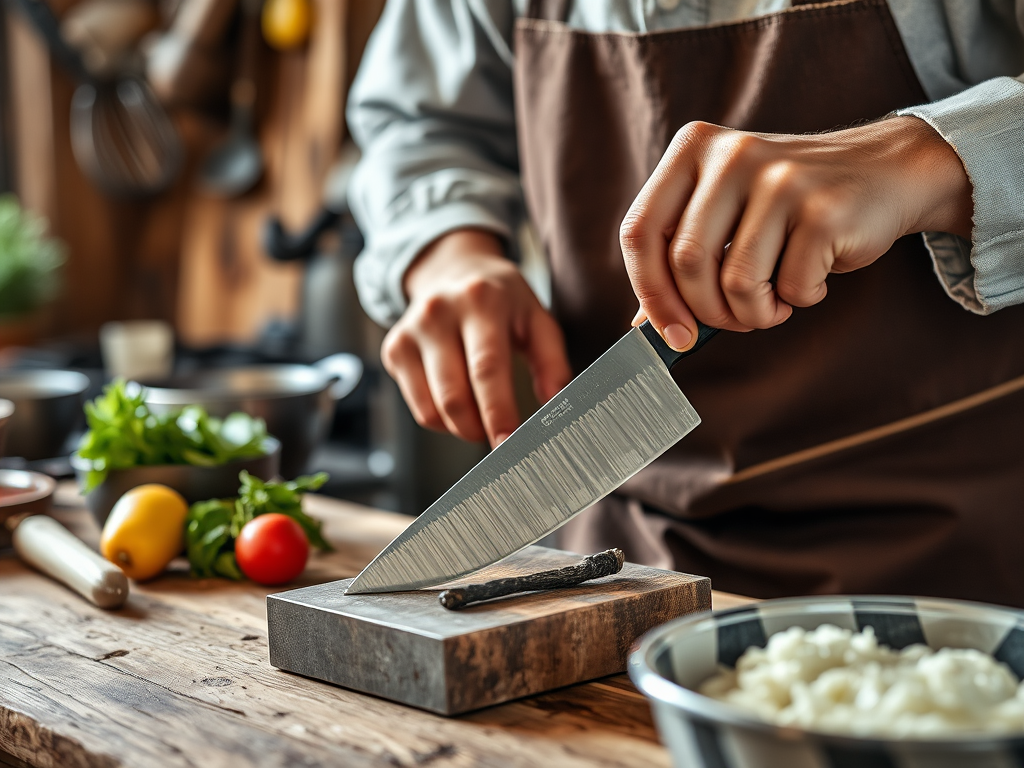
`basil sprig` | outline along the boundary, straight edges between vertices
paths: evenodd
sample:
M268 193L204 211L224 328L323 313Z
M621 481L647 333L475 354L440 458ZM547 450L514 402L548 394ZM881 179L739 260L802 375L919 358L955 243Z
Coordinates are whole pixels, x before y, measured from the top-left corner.
M124 469L140 465L185 464L200 466L218 466L235 460L264 456L267 433L264 421L239 412L231 414L223 420L209 416L201 406L188 406L179 411L168 413L152 413L145 401L145 390L136 383L116 380L105 388L101 396L84 406L89 429L83 437L77 454L91 463L82 492L87 494L105 481L109 469Z

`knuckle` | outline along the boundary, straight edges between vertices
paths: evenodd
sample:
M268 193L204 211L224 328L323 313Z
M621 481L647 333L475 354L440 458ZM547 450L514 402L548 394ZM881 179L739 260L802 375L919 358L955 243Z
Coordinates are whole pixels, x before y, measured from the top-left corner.
M673 272L679 277L686 279L698 276L707 268L708 254L705 248L697 241L684 237L675 237L669 245L669 259Z
M439 393L437 400L440 410L449 417L452 421L457 422L468 413L468 405L466 397L463 393L450 389Z
M418 309L414 320L417 324L425 326L434 326L441 323L448 318L449 310L449 303L445 297L438 295L433 295L425 298L418 306Z
M408 356L413 345L413 341L403 329L397 326L386 334L381 347L381 357L382 361L389 372L398 367Z
M693 121L684 125L676 131L671 142L672 151L679 152L687 148L704 144L715 136L722 128L703 121Z
M844 207L843 202L831 194L820 192L815 194L805 196L800 206L800 225L817 234L827 236L838 231L845 219Z
M413 415L416 422L422 427L433 430L438 430L443 429L443 421L435 414L426 415L418 408L413 408Z
M478 380L492 380L497 378L501 375L505 368L504 361L499 353L491 350L487 350L474 353L469 361L469 370L472 378Z
M648 240L646 223L643 211L632 207L627 213L620 226L619 233L619 241L623 252L627 259L632 259L634 254L642 253Z
M788 160L772 162L763 172L757 184L770 194L781 197L788 197L799 193L802 188L803 173L797 164Z
M493 310L496 302L501 300L503 293L501 287L486 278L476 277L467 282L463 289L463 294L469 305L475 309L484 309Z
M783 301L796 306L806 306L814 302L820 291L820 286L804 278L793 276L780 275L776 285L776 292Z
M731 313L726 310L721 310L714 312L705 312L695 313L696 317L703 323L708 326L714 328L728 328L734 324L735 319Z
M761 329L766 329L773 326L774 312L774 302L766 300L743 307L735 312L738 320L750 328Z
M751 134L740 131L730 131L721 137L717 143L716 154L725 171L732 171L748 165L756 154L762 142L760 138Z
M720 285L725 293L736 296L749 297L757 295L762 285L751 272L750 268L738 260L731 260L723 266L720 275Z
M633 287L635 295L642 305L650 309L657 306L672 295L674 289L664 286L646 282L635 283Z

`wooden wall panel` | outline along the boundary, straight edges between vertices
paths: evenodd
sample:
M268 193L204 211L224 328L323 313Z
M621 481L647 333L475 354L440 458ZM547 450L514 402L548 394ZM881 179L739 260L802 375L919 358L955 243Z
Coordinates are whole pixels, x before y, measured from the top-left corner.
M271 318L292 318L298 305L302 274L300 266L275 264L265 257L258 241L265 216L276 212L290 228L303 227L320 207L322 184L344 136L344 101L354 64L383 5L383 0L314 0L316 19L308 46L296 52L277 53L263 46L259 87L262 116L258 130L266 162L266 175L257 188L241 198L228 201L209 199L198 191L194 176L204 156L226 133L226 125L195 114L174 115L188 149L188 167L171 191L149 201L123 201L107 199L82 175L70 152L69 107L75 84L51 62L43 42L12 12L6 36L12 69L11 93L17 191L26 206L50 219L52 230L69 244L65 292L53 310L50 332L92 334L107 320L154 317L174 322L183 341L195 344L252 341ZM59 13L74 0L56 0L53 5Z
M100 193L80 170L72 155L69 126L71 98L77 84L51 61L43 41L16 12L8 16L8 41L10 56L16 190L24 206L50 220L51 231L69 246L63 294L47 314L49 326L41 330L56 334L92 334L108 319L157 318L173 321L183 205L189 187L184 175L171 191L151 200L114 200Z
M261 252L258 235L267 215L278 214L288 228L303 228L320 208L322 184L337 154L344 131L347 2L343 0L315 0L315 24L306 50L279 54L263 49L271 71L261 82L265 110L259 132L266 163L265 177L259 187L248 195L233 201L210 201L198 196L190 201L186 219L178 324L182 337L193 345L254 339L270 319L294 317L299 303L302 273L300 265L273 263Z

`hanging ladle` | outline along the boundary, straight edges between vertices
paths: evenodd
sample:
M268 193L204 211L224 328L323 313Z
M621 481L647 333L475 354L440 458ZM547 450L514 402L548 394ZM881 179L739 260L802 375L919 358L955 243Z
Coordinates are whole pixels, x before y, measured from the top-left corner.
M263 156L254 131L254 114L256 91L255 74L261 0L243 0L242 6L243 20L239 73L231 87L231 126L229 135L223 143L213 149L205 161L201 174L201 186L206 193L219 197L236 197L248 191L259 181L264 169Z

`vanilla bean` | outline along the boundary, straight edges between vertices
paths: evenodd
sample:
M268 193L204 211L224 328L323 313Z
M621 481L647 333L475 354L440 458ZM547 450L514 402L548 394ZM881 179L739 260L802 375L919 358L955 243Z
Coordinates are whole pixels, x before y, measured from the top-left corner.
M624 564L624 553L616 548L588 556L578 563L561 568L521 576L498 579L484 583L447 589L439 594L439 603L451 611L473 603L523 592L546 589L566 588L594 579L618 573Z

